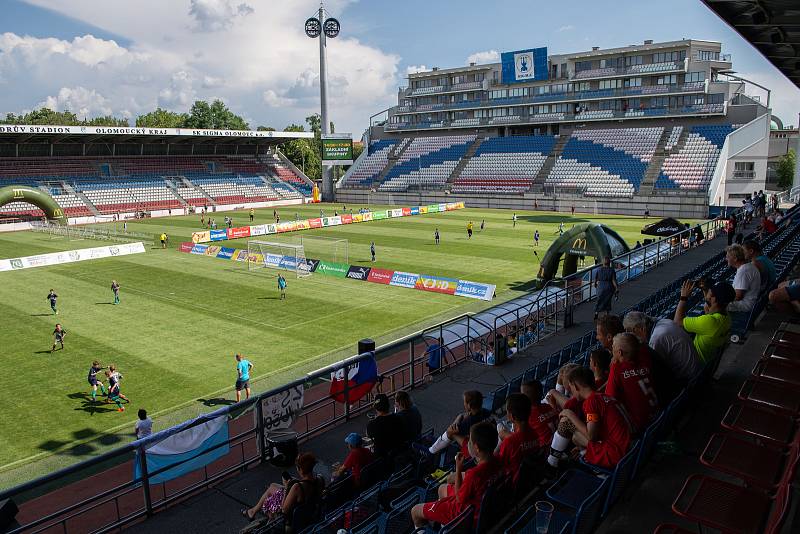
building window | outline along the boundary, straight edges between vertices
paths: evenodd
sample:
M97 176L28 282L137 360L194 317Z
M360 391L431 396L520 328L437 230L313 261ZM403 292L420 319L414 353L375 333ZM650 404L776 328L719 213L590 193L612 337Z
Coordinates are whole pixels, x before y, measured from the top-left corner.
M705 82L705 72L701 71L702 72L690 72L685 75L685 82L689 83L690 82Z
M625 66L628 67L636 65L641 65L643 62L643 56L639 55L634 55L636 56L629 56L625 57L624 62L625 60Z
M575 70L576 72L580 72L586 70L591 70L592 68L592 61L577 61L575 64Z
M659 76L657 79L657 85L672 85L677 83L677 75L674 74L670 75Z
M680 51L666 52L662 52L653 54L653 63L679 62L684 60L686 56L685 49Z
M719 60L720 52L716 51L699 50L697 54L698 60L703 61Z
M642 84L642 78L628 78L630 79L625 79L624 84L625 87L640 87Z
M601 80L599 83L599 90L610 89L614 89L622 87L623 80L619 79L614 79L610 80Z
M739 179L751 179L755 178L755 166L754 162L749 162L735 161L734 164L734 172L733 177Z

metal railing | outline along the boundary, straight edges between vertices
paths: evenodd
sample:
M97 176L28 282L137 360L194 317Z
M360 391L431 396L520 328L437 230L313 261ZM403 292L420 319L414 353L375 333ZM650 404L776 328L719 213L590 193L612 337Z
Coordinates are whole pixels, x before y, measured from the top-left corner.
M0 493L0 500L11 498L18 502L20 526L9 530L7 534L85 530L90 523L96 532L107 532L147 517L194 492L204 489L224 478L246 470L248 466L271 459L272 447L266 440L276 420L265 416L264 408L269 399L280 398L301 387L304 394L303 408L294 417L291 427L300 441L311 439L332 426L365 412L372 407L373 393L353 403L339 403L329 395L328 383L332 374L342 370L347 377L350 369L372 355L366 354L351 357L232 406L228 406L154 435ZM563 289L547 285L537 293L531 293L525 302L508 301L476 315L464 314L375 349L379 375L376 392L390 394L420 385L433 373L473 360L476 352L490 348L499 353L501 339L516 336L519 350L572 325L573 306L595 297L590 267L567 278ZM177 479L158 483L150 482L154 477L181 464L174 464L154 472L147 471L147 447L196 424L226 416L230 438L213 448L227 447L227 451L220 459ZM619 256L614 261L620 282L631 280L686 252L692 244L693 228ZM441 341L444 350L440 368L432 370L426 366L429 354ZM723 221L715 220L701 225L705 238L710 241L719 235ZM141 474L137 479L132 474L137 463ZM344 396L349 395L345 380Z

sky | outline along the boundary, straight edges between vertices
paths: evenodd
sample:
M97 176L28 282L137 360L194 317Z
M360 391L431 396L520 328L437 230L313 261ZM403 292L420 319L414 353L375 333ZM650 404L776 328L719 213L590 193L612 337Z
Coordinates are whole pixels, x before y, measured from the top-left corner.
M290 124L302 124L306 116L319 111L319 68L318 41L305 36L302 23L319 8L316 0L0 0L0 114L21 113L44 106L76 112L80 118L111 114L135 121L136 116L159 107L181 112L187 111L195 100L219 98L254 127L261 125L281 129ZM786 125L798 123L800 91L752 47L698 0L604 0L562 0L556 4L535 0L474 1L470 0L328 0L325 8L341 22L341 36L328 40L329 116L339 132L352 132L357 139L369 124L369 117L397 103L397 88L407 85L407 73L436 66L443 68L498 61L499 52L546 46L551 55L640 43L646 39L664 41L691 38L723 42L723 53L730 53L736 73L772 89L771 106ZM754 87L749 93L766 97L764 92Z

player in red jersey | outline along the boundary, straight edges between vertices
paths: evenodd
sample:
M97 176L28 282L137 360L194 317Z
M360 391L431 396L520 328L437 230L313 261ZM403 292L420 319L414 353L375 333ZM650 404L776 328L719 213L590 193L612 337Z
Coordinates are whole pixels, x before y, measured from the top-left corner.
M539 381L534 380L523 383L521 387L521 392L530 399L531 405L530 415L528 421L530 428L535 432L538 442L541 447L549 447L558 422L558 412L550 405L546 403L542 403L542 386Z
M609 378L605 391L606 395L614 398L622 404L629 415L635 433L641 433L658 412L658 399L651 382L651 366L649 357L643 355L640 349L640 344L636 336L630 333L620 333L613 338L613 356Z
M572 442L581 449L587 462L608 469L614 468L627 451L631 438L631 427L624 409L615 399L594 390L594 375L588 368L579 368L570 372L568 380L575 397L581 401L585 417L580 417L570 410L563 410L560 417L569 421L574 427Z
M416 528L423 527L430 521L444 525L456 517L469 506L474 506L474 520L478 518L482 499L486 489L502 475L502 466L494 454L498 437L494 424L485 421L471 426L468 443L473 457L477 459L477 465L463 474L464 455L458 453L455 459L456 467L454 483L440 486L438 492L439 497L437 501L414 505L411 511L411 516Z
M539 449L539 442L536 434L528 423L531 411L531 401L526 395L519 393L512 393L506 400L506 414L508 421L513 424L513 431L509 432L498 423L498 432L502 440L497 455L506 473L511 476L516 485L524 456L536 453Z
M612 356L610 351L604 348L598 348L590 352L589 359L589 368L593 371L595 378L595 389L598 391L604 391L609 377Z

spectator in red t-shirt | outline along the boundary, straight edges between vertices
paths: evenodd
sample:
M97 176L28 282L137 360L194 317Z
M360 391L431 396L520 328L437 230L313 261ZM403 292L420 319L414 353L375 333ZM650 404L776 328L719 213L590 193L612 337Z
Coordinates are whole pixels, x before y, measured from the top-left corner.
M641 433L656 414L659 408L657 396L651 381L651 365L648 358L642 356L639 340L633 333L620 333L614 337L612 350L613 356L609 378L606 388L605 394L618 400L625 408L630 417L635 433Z
M535 432L538 442L541 447L549 447L558 422L558 412L550 405L546 403L542 403L542 395L543 389L541 384L538 380L534 380L523 383L521 387L521 393L528 397L531 403L530 415L528 421L530 428Z
M539 449L539 444L536 433L528 424L531 411L531 401L526 395L519 393L513 393L506 398L506 415L508 420L513 426L511 433L498 423L498 433L502 440L497 456L503 466L506 473L511 476L514 483L516 484L523 458L528 455L535 454Z
M600 348L591 351L589 358L589 366L595 377L595 388L598 392L604 389L609 378L610 368L612 357L610 351L604 348Z
M584 416L579 416L570 410L561 411L560 418L574 428L571 438L573 443L582 450L586 461L603 468L610 469L616 466L627 451L631 438L631 428L623 407L613 398L595 391L593 373L588 368L579 368L570 372L568 380L575 397L581 401Z
M560 368L557 378L556 387L548 392L545 398L549 405L553 407L556 411L560 411L569 399L571 395L566 384L566 377L572 369L579 367L579 365L574 363L567 363Z
M477 465L463 474L464 455L458 453L455 458L455 479L453 484L445 484L439 487L437 501L414 505L411 511L412 519L416 528L425 527L430 521L444 525L449 522L470 506L474 507L474 519L477 520L480 510L481 501L487 488L502 475L502 466L494 454L498 437L494 424L485 421L473 425L470 430L468 445L472 456L476 458Z
M367 448L363 446L363 441L362 436L354 432L348 435L345 440L349 450L347 457L342 464L333 470L333 478L336 479L349 472L353 476L353 480L356 487L360 487L360 478L361 470L373 461L375 458L374 454Z

